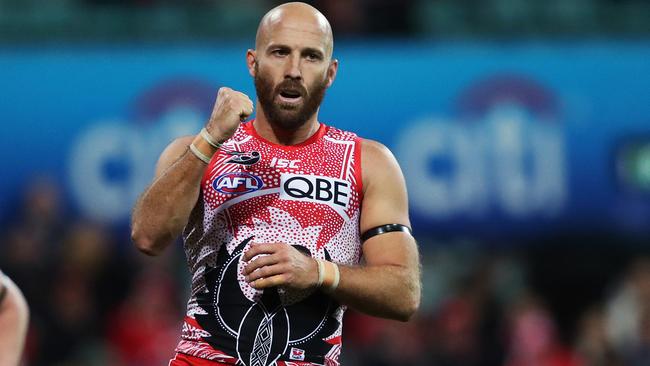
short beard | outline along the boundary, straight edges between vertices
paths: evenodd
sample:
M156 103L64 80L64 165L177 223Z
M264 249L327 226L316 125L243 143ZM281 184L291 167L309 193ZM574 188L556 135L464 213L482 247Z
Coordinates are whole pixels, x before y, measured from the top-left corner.
M277 126L285 130L296 130L305 124L317 111L324 97L327 86L326 79L315 82L313 86L307 92L300 82L294 79L286 79L274 88L272 81L260 73L256 64L255 68L256 74L254 79L257 97L263 109L265 116L271 125ZM285 87L292 87L301 90L303 101L302 106L295 106L276 104L275 98L279 93L280 89Z

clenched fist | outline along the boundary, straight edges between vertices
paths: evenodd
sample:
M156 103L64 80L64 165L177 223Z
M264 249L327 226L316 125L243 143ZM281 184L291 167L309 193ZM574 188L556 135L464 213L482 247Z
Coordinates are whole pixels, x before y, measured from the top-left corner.
M253 112L253 103L249 97L242 93L226 87L221 87L218 91L216 101L209 120L206 126L208 132L216 141L223 141L231 137L237 129L240 123L250 116Z

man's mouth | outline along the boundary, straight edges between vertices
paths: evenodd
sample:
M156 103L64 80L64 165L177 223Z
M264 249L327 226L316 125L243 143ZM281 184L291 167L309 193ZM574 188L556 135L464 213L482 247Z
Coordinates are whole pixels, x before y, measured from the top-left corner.
M300 91L296 90L281 90L279 94L279 99L283 102L292 104L295 103L299 103L302 99L302 95Z

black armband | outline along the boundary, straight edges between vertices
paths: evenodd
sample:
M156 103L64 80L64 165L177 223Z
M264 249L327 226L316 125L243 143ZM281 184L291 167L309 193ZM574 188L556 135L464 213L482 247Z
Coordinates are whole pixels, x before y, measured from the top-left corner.
M375 236L391 232L406 232L412 235L412 229L402 224L386 224L384 225L378 226L370 229L364 232L361 236L361 242L365 242L370 238Z

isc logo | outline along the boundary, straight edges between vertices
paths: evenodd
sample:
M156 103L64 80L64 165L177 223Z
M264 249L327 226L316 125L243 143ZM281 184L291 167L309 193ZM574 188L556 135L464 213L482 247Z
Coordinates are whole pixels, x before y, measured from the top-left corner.
M263 186L263 182L261 178L251 174L243 172L231 172L229 173L225 173L216 178L213 182L212 187L219 192L226 194L240 194L252 192L261 189Z
M298 168L298 164L302 161L300 160L295 160L279 159L275 157L273 157L270 164L270 167L283 168Z
M281 184L280 199L291 200L306 200L318 203L323 203L331 206L335 208L347 208L350 197L350 183L346 181L328 177L308 175L281 174Z

